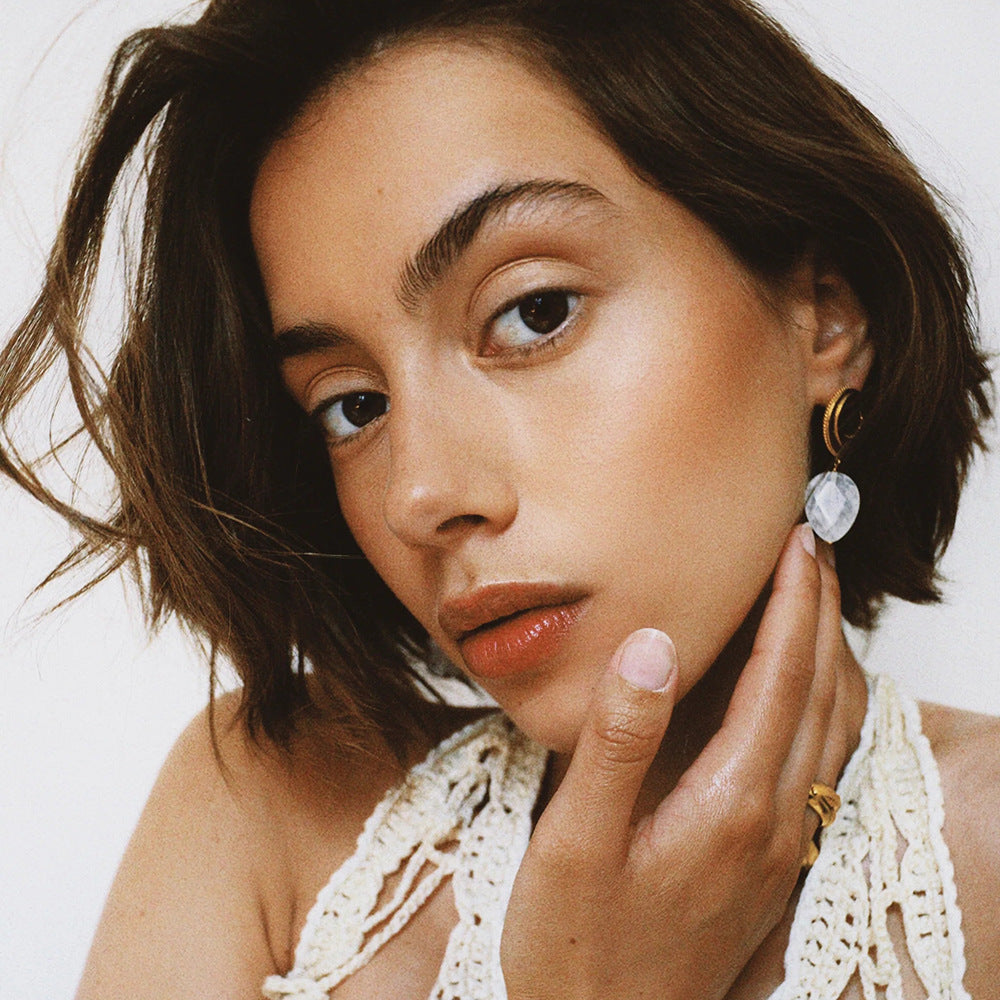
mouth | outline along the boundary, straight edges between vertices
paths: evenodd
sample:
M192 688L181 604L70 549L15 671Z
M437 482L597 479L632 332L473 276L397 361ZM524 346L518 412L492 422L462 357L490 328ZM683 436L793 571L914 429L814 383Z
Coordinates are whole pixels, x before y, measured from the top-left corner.
M470 672L481 678L500 678L530 671L555 655L570 631L585 612L588 595L582 590L554 584L512 583L489 585L444 603L439 614L441 628L456 644Z

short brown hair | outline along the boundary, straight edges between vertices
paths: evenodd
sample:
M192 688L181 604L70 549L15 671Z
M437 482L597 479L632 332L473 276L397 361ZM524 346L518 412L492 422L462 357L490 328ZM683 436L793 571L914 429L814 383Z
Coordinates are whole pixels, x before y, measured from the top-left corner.
M244 716L251 728L283 741L318 695L304 680L308 663L321 683L323 704L350 740L378 730L398 750L424 725L426 700L413 662L423 656L426 636L361 556L340 515L322 440L281 386L272 350L270 320L247 229L249 196L260 159L313 95L388 43L453 32L505 45L571 89L590 118L646 181L680 201L721 236L750 270L777 281L807 252L819 252L845 275L867 311L876 359L863 393L866 419L847 461L864 499L857 525L837 547L845 616L870 628L886 594L923 602L939 599L935 565L953 529L960 488L990 406L986 361L977 345L967 264L934 193L876 119L838 84L819 71L780 27L746 0L339 0L214 0L199 21L140 31L118 49L41 293L0 359L0 417L6 432L0 468L70 520L85 539L70 561L101 555L112 569L130 564L141 581L152 621L174 611L235 664L244 683ZM88 517L56 498L13 444L10 419L57 357L64 357L84 427L118 478L118 507L106 520ZM123 342L105 383L89 375L80 333L116 188L126 164L138 156L147 169L142 233ZM829 461L817 443L815 470Z

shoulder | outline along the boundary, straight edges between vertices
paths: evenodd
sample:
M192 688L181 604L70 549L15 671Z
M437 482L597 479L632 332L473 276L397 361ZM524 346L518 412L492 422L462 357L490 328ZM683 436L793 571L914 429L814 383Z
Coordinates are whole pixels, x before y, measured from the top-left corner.
M384 748L350 756L320 723L306 724L287 750L250 737L239 718L239 694L230 694L217 700L213 719L206 710L185 729L166 760L130 842L105 907L79 993L80 998L115 996L175 998L211 995L219 998L256 995L266 975L289 968L299 931L318 891L351 853L364 822L386 791L402 777L406 769Z
M202 994L223 997L246 995L251 979L259 982L276 960L277 947L260 905L263 887L261 870L248 861L256 848L264 858L275 854L261 810L263 799L253 772L249 742L238 739L234 725L236 700L231 696L217 702L215 718L221 757L230 763L225 772L216 758L208 712L200 714L182 733L163 766L130 841L109 894L80 985L78 1000L109 996L182 998ZM244 942L242 954L232 947L237 938Z
M995 819L1000 813L1000 718L934 705L922 705L921 711L923 726L940 771L945 808L944 836L954 864L968 964L965 986L977 1000L1000 997L1000 927L996 920L996 900L1000 895L1000 839L996 835Z

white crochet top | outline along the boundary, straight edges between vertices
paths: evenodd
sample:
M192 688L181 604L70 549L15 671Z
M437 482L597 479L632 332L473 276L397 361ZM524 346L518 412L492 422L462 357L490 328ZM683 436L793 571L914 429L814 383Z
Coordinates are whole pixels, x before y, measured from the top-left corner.
M285 976L269 976L262 991L267 1000L326 1000L328 992L365 964L384 943L401 930L443 880L450 877L458 916L430 1000L503 1000L506 994L499 965L499 943L507 899L531 832L531 818L545 768L546 752L519 733L503 715L494 714L475 722L439 745L387 795L366 823L353 856L336 871L311 910L296 951L294 968ZM786 979L770 1000L837 1000L855 976L867 1000L901 998L901 965L887 930L887 913L894 905L901 912L908 955L931 1000L970 1000L962 984L965 962L952 865L942 836L943 808L938 773L914 703L900 696L889 678L871 679L869 705L859 744L837 788L844 802L835 822L824 832L819 858L804 882L785 957ZM386 877L400 875L391 899L380 899Z

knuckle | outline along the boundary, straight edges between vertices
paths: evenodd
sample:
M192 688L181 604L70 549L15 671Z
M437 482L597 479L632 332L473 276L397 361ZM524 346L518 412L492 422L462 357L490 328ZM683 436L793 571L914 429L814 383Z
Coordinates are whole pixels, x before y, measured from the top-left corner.
M583 861L584 853L578 836L550 830L547 837L536 837L531 841L531 856L535 864L545 871L557 875L576 868Z
M730 801L726 824L731 842L734 842L750 853L759 854L772 842L775 834L776 821L773 798L764 789L753 789L743 796L733 797Z
M805 854L806 847L812 833L807 820L803 824L791 823L786 824L779 833L775 840L771 863L773 869L779 874L787 869L789 865L801 861Z
M776 829L778 825L774 794L764 787L743 787L736 791L728 779L713 781L710 807L713 818L710 828L718 837L720 845L727 856L756 860L768 855L773 849Z
M548 817L542 816L532 836L526 855L535 871L543 873L558 884L581 883L587 878L594 864L604 859L594 857L594 847L589 838L587 829L578 825L568 829L564 824L545 822Z
M602 757L608 764L615 765L637 764L649 760L655 753L659 743L659 734L634 713L622 709L604 715L595 722L594 732Z
M737 819L740 838L748 848L755 850L768 843L773 839L775 831L775 822L773 809L764 796L755 796Z
M782 654L780 660L782 677L786 683L809 687L812 682L815 671L815 659L813 655L809 655L799 650L787 649Z
M757 876L761 890L761 898L766 901L770 900L777 908L776 916L780 917L784 910L784 903L798 878L801 870L801 863L806 851L806 839L796 835L796 830L776 837L769 850L762 853L757 860Z

